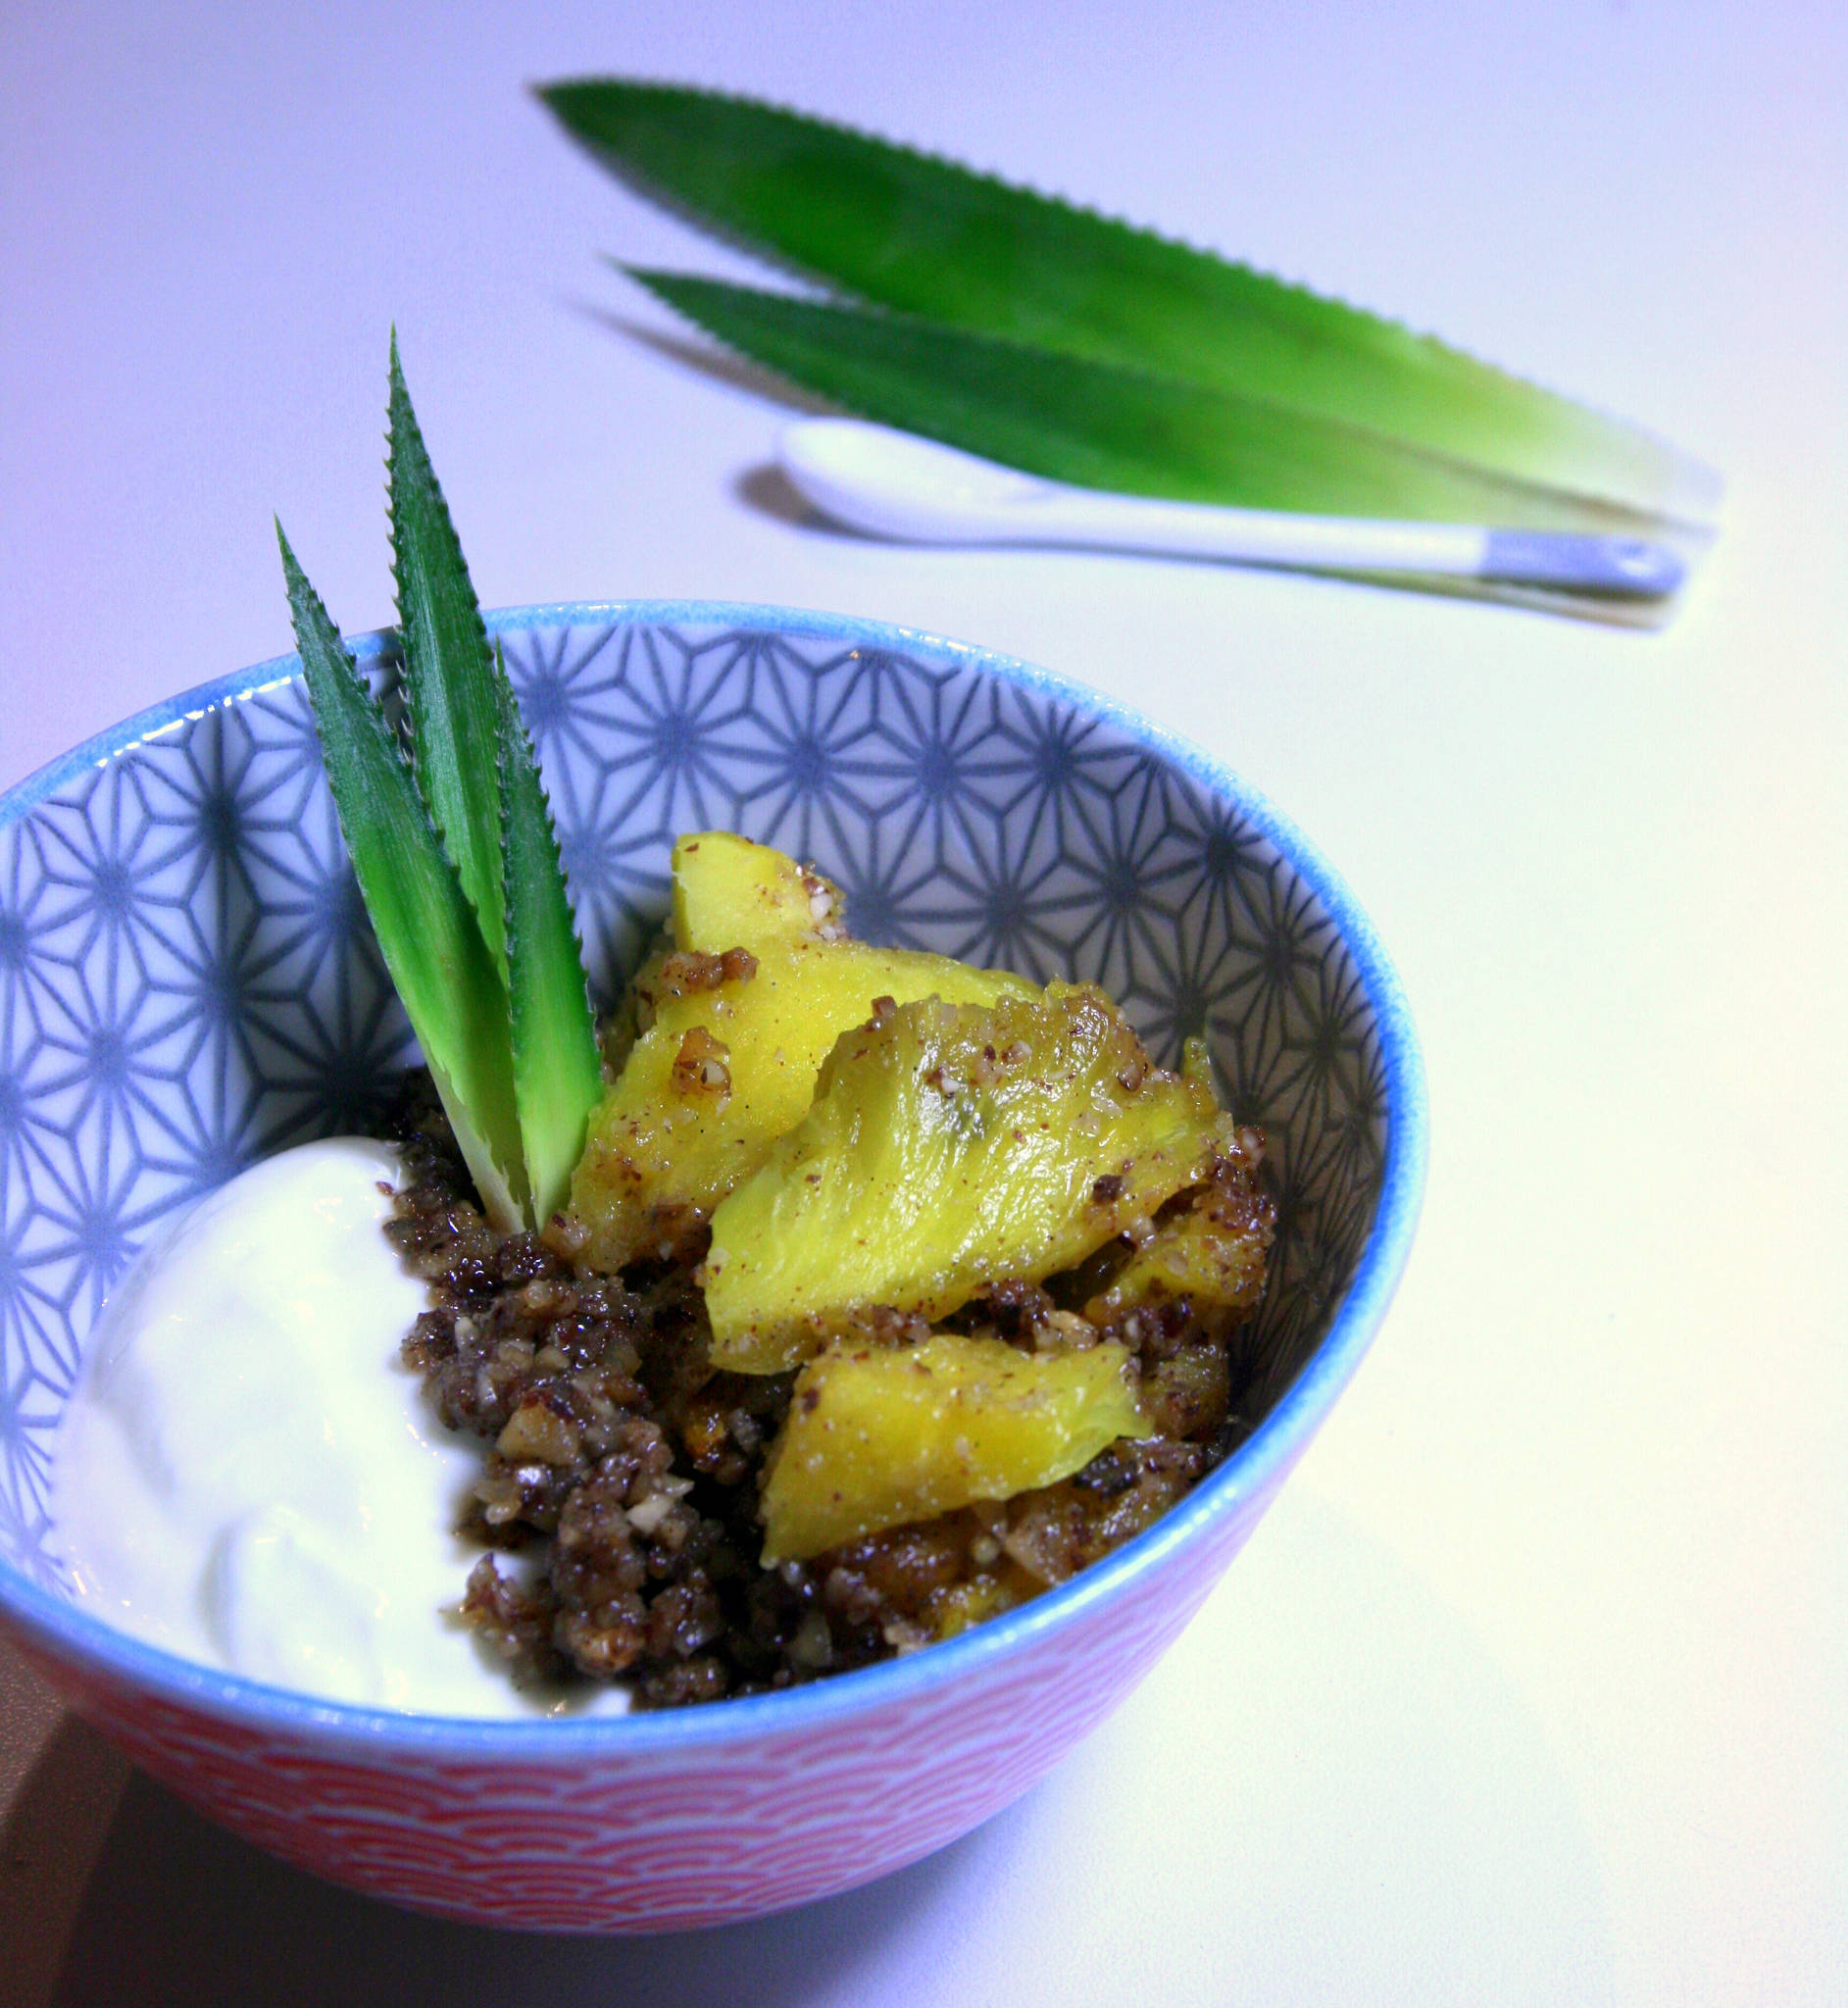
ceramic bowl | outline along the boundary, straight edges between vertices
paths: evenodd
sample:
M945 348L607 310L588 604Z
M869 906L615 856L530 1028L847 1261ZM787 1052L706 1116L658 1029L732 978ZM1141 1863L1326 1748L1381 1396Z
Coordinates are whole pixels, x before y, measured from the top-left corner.
M1267 1129L1282 1220L1269 1293L1245 1345L1263 1423L1238 1451L1153 1530L1066 1585L947 1644L790 1692L666 1714L558 1722L472 1722L337 1707L182 1661L113 1630L69 1599L48 1499L58 1419L99 1305L139 1245L175 1210L268 1151L361 1124L415 1052L347 868L293 657L197 688L80 748L0 801L0 1621L42 1676L156 1778L249 1839L323 1876L427 1912L575 1932L663 1930L759 1915L868 1881L939 1847L1019 1795L1120 1701L1181 1629L1242 1543L1358 1363L1407 1257L1422 1178L1425 1114L1418 1056L1397 980L1341 883L1288 826L1225 770L1086 689L983 651L855 620L704 603L530 608L492 617L538 745L597 985L613 995L665 908L670 841L682 829L726 826L813 861L845 888L856 932L1050 978L1096 979L1124 1003L1160 1060L1204 1032L1240 1117ZM371 675L389 678L391 640L355 644Z

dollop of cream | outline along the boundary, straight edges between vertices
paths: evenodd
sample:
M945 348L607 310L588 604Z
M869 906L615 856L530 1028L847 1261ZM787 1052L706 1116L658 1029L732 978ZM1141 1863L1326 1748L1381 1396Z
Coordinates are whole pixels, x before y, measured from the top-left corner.
M555 1708L557 1695L523 1692L453 1613L476 1551L453 1532L479 1461L479 1447L444 1429L398 1351L427 1298L381 1233L403 1167L390 1146L359 1138L307 1144L264 1161L202 1201L138 1261L105 1307L61 1428L54 1483L54 1524L79 1596L120 1627L181 1655L322 1698L426 1713L508 1718ZM627 1697L613 1687L597 1705L622 1708Z

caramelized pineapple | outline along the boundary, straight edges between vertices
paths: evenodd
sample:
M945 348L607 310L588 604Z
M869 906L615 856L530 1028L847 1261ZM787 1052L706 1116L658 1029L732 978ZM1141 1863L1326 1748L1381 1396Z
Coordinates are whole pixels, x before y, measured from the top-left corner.
M1122 1346L1106 1343L1060 1353L1028 1354L993 1338L937 1332L917 1345L879 1346L850 1341L827 1348L802 1370L781 1436L773 1450L763 1496L765 1563L811 1556L881 1530L1054 1483L1086 1466L1109 1443L1143 1430Z
M681 1249L721 1201L807 1113L824 1059L841 1033L869 1020L878 999L932 996L985 1003L1024 985L1010 976L970 969L944 958L846 941L771 943L760 934L761 953L673 954L651 966L639 983L648 1024L590 1122L585 1151L574 1178L571 1204L588 1232L587 1259L598 1268L615 1269L642 1255Z
M1185 1209L1161 1218L1153 1234L1134 1250L1104 1290L1084 1305L1084 1316L1100 1328L1116 1328L1140 1307L1187 1299L1198 1317L1211 1330L1222 1330L1253 1308L1263 1288L1267 1255L1274 1233L1274 1207L1256 1183L1254 1154L1237 1144Z
M672 854L674 942L679 950L717 954L738 946L758 955L770 946L844 939L839 891L831 883L774 849L726 832L709 831L679 837Z
M845 936L837 888L777 851L724 831L680 837L672 853L674 951L653 958L635 980L636 1034L623 1052L621 1073L593 1117L572 1189L572 1207L586 1234L581 1256L594 1267L613 1270L641 1257L681 1255L694 1246L713 1209L807 1113L822 1063L840 1034L870 1020L876 1003L930 998L984 1004L1033 987L1007 973L979 971L941 956L853 942Z
M1203 1085L1152 1068L1135 1034L1107 997L1092 985L1054 985L1042 996L1008 996L983 1009L930 1001L904 1006L841 1037L826 1059L810 1112L713 1215L711 1248L701 1275L712 1324L714 1361L734 1371L771 1373L796 1365L870 1306L940 1319L991 1282L1062 1272L1127 1229L1140 1229L1170 1195L1204 1179L1230 1139L1230 1126Z

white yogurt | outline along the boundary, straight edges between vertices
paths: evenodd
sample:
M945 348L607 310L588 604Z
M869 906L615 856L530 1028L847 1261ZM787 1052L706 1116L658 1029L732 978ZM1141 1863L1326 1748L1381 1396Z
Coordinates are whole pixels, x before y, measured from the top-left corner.
M202 1202L137 1264L105 1308L61 1429L54 1490L55 1526L81 1597L112 1622L161 1647L278 1685L339 1701L450 1715L529 1716L545 1702L524 1694L452 1613L477 1552L453 1533L481 1447L445 1430L399 1357L400 1342L426 1301L425 1284L407 1274L381 1232L401 1168L395 1151L372 1140L339 1139L306 1145L261 1163ZM600 1706L625 1706L622 1689L609 1689Z

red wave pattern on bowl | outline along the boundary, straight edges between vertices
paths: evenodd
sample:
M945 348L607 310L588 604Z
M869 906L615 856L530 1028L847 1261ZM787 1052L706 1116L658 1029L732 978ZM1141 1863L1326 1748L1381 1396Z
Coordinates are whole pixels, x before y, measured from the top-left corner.
M431 1914L524 1929L612 1933L659 1932L738 1921L862 1884L925 1855L1012 1803L1123 1699L1183 1628L1270 1504L1273 1482L1203 1541L1178 1547L1124 1595L1080 1609L1050 1636L1029 1639L955 1683L925 1685L796 1730L723 1740L703 1749L669 1744L586 1767L569 1748L549 1756L528 1732L520 1754L456 1762L408 1745L352 1744L342 1760L325 1755L325 1740L256 1730L106 1680L33 1641L20 1641L36 1668L155 1778L245 1838L324 1878Z

